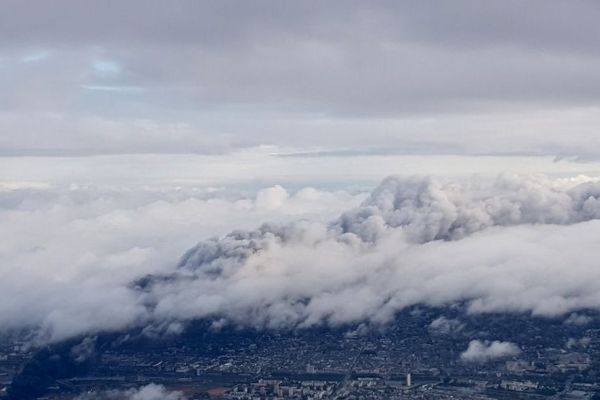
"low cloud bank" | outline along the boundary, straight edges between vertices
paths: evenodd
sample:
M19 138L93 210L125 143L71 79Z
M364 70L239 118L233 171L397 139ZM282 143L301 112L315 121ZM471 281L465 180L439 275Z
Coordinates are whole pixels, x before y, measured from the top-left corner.
M200 243L185 254L178 272L137 287L154 319L218 318L236 324L273 328L306 327L317 325L336 325L365 321L377 324L389 322L397 311L416 304L438 306L464 302L469 312L530 312L537 315L556 316L576 309L600 307L600 274L596 267L595 248L600 227L600 184L589 182L573 186L564 181L553 181L542 178L522 178L502 177L491 183L479 181L443 184L429 178L393 178L385 180L361 206L345 213L329 224L306 221L280 225L268 224L254 231L239 231Z
M170 273L174 270L181 255L199 239L225 234L237 228L252 229L265 220L285 223L299 219L330 220L346 209L357 206L366 197L363 193L353 194L342 191L325 191L308 187L290 191L278 186L264 188L257 191L220 188L145 186L91 186L43 187L22 184L7 186L0 193L0 332L28 328L38 329L42 341L55 341L78 335L101 330L118 330L147 320L149 316L137 293L129 288L131 282L148 274Z
M490 342L488 341L472 340L469 344L468 348L461 355L461 360L468 362L482 362L513 356L518 354L521 352L518 346L510 342L494 341Z
M186 320L201 318L214 319L216 328L227 324L272 329L363 323L379 325L389 322L400 309L420 304L437 307L461 303L468 312L523 312L546 316L567 315L586 308L600 309L600 276L596 254L600 232L600 183L589 179L553 180L543 177L502 176L492 181L477 179L448 183L425 177L389 177L368 196L304 189L292 194L279 186L264 190L252 197L231 199L223 194L173 196L171 191L161 192L160 199L146 200L147 194L127 195L126 201L92 193L40 195L40 199L4 197L3 230L0 251L9 256L2 269L0 321L6 329L28 326L39 327L39 341L54 341L80 334L144 325L177 333ZM187 251L177 266L175 261L194 237L209 237ZM232 230L236 227L249 228L265 220L274 221L253 230ZM438 329L456 329L441 323Z

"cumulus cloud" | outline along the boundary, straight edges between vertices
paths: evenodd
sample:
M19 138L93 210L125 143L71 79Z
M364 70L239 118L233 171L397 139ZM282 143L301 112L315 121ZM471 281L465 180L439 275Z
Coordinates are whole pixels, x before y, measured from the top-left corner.
M39 187L35 185L11 185L0 191L0 298L0 325L4 331L25 327L42 327L46 339L56 340L85 332L107 329L119 329L147 318L147 312L136 293L127 288L131 282L149 273L163 273L172 271L181 255L201 237L220 235L237 228L251 229L266 219L283 222L304 218L315 220L329 220L344 209L358 205L365 195L303 188L289 193L281 187L269 187L245 194L232 190L212 188L145 186L95 186Z
M570 224L600 217L600 184L584 184L566 191L556 187L550 182L543 179L515 179L508 177L502 177L490 185L475 182L470 185L451 184L443 185L430 178L416 178L400 179L391 177L385 180L374 191L361 208L344 214L338 223L342 231L356 234L364 241L376 240L381 232L374 229L376 225L392 228L402 228L410 239L421 243L437 240L459 239L475 232L494 226L509 226L525 224Z
M594 290L597 280L592 253L595 232L599 229L597 199L600 187L597 183L584 183L571 188L563 188L564 182L543 179L503 177L491 183L442 184L428 178L390 178L384 181L362 205L328 224L307 221L281 225L267 224L255 231L236 231L222 237L200 243L185 254L177 272L137 288L157 319L219 317L236 323L264 327L303 327L321 324L335 325L365 321L385 324L399 309L418 304L440 306L455 303L465 303L469 312L531 312L537 315L556 315L582 308L600 306L600 299ZM570 279L564 280L564 267L569 266Z
M509 342L495 341L488 341L472 340L469 344L468 348L460 355L461 360L468 362L483 362L500 358L508 357L516 355L520 353L519 347L513 343Z
M4 202L9 205L2 221L6 228L1 247L9 262L2 266L4 274L0 319L3 327L39 326L41 340L55 340L79 334L148 324L154 330L180 331L185 320L210 318L222 326L228 324L276 329L349 324L386 324L400 309L421 304L436 307L459 304L469 313L514 312L554 317L600 306L600 276L594 255L600 228L600 184L593 180L502 176L492 180L477 179L443 182L427 177L392 177L383 181L366 199L341 192L330 193L307 188L291 193L280 187L266 188L250 198L227 199L227 194L180 195L147 201L148 194L129 194L116 210L113 198L85 192L44 194L61 200L51 206L47 199L5 197ZM448 321L437 321L432 328L459 328ZM248 229L267 219L273 220L255 229ZM195 235L206 238L192 247Z
M112 390L96 393L85 394L77 397L77 400L184 400L187 398L180 392L167 390L163 385L149 384L138 389L120 390Z

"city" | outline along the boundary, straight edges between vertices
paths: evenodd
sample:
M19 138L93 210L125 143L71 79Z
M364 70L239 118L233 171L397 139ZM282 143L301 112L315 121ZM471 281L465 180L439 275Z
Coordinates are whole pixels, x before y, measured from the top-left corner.
M188 398L255 399L594 399L600 398L600 320L597 313L572 314L564 318L538 318L526 315L468 315L458 308L445 310L415 307L399 314L393 324L379 327L362 325L340 328L323 328L275 332L223 327L203 320L188 325L181 334L166 334L149 328L129 332L99 335L57 344L44 349L30 349L22 342L4 343L0 364L4 397L12 399L38 398L53 399L69 399L110 390L138 387L152 383L183 392ZM511 343L504 351L491 351L493 343Z

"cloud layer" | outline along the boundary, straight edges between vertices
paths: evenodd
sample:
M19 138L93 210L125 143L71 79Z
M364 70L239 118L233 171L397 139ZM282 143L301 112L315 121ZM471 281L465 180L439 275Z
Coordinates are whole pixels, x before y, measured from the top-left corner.
M397 311L419 304L437 307L460 304L469 312L521 312L544 316L568 315L579 310L600 307L600 276L595 255L600 231L600 184L592 179L554 180L537 176L524 177L502 176L490 181L481 179L445 182L427 177L388 177L368 196L304 189L291 193L280 187L267 188L248 198L222 191L166 190L111 191L86 188L56 189L12 189L2 195L2 252L5 262L2 266L0 321L5 329L37 327L39 340L50 341L97 331L152 325L154 330L181 331L181 322L206 317L219 326L229 324L274 329L364 323L380 325L391 321ZM193 237L206 238L192 248ZM273 222L251 229L268 218ZM431 329L444 329L447 320Z
M182 0L166 5L157 1L132 0L127 2L87 4L71 0L61 0L42 5L28 1L7 0L0 3L0 85L3 91L0 106L0 154L76 155L127 153L214 153L263 144L317 149L432 154L516 153L597 156L600 98L599 5L591 1L504 1L491 7L472 0L459 0L443 6L431 1L342 1L289 3L224 1L217 2Z
M184 256L178 272L166 278L157 278L141 288L145 301L159 319L209 317L228 319L235 323L276 328L328 324L335 325L363 321L388 322L399 309L417 304L439 306L464 302L471 312L512 311L556 316L574 309L600 306L600 300L595 291L597 279L592 251L598 226L600 185L587 182L566 190L558 183L542 179L501 178L492 183L442 184L428 178L387 178L361 206L345 213L331 224L304 222L281 225L264 225L256 231L238 231L216 239L202 242ZM565 268L569 269L569 280L564 279Z
M358 205L365 196L332 191L328 192L307 188L289 192L277 186L243 194L218 188L198 189L191 187L118 187L79 186L28 188L24 185L12 185L0 189L0 321L3 331L25 327L41 327L50 338L59 339L88 331L123 328L146 317L147 311L139 301L139 296L127 287L131 282L149 273L163 273L172 271L181 255L200 238L226 234L230 230L238 228L252 229L266 219L283 222L303 218L328 220L345 209Z

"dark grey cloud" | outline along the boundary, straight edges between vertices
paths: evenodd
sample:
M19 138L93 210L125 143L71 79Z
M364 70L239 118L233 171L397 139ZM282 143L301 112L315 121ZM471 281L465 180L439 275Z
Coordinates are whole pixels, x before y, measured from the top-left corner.
M3 43L60 44L68 45L87 44L103 45L125 43L175 44L188 43L245 43L275 35L318 39L341 40L348 37L383 38L468 46L504 44L532 47L542 50L561 48L568 52L582 50L597 51L597 39L600 29L596 23L600 10L596 2L583 0L530 1L526 3L512 0L487 5L476 0L463 0L440 4L435 1L338 1L324 3L319 1L285 2L262 0L250 3L241 1L226 0L221 2L181 0L171 2L131 0L126 2L108 1L101 3L71 0L57 0L34 5L28 1L9 0L4 2L1 20Z

